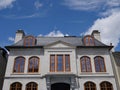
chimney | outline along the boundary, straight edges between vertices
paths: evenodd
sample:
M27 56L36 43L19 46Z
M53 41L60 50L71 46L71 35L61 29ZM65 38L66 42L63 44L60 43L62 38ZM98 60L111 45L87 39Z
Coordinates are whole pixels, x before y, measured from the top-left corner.
M24 31L22 30L17 30L16 33L15 39L15 43L21 40L25 35Z
M99 41L101 41L100 32L97 30L93 30L92 34L91 35L96 39Z

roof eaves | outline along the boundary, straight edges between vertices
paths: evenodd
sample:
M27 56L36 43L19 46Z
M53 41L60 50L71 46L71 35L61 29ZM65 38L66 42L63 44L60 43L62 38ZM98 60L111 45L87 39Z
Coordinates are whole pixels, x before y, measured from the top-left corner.
M15 48L13 49L20 48L43 48L43 46L5 46L5 47L9 52L9 50Z

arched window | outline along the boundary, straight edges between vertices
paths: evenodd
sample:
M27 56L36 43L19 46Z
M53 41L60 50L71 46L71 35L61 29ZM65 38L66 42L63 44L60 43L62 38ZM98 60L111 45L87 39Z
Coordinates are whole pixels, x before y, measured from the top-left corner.
M22 84L18 82L16 82L10 85L10 90L22 90Z
M39 70L39 58L34 56L29 59L28 72L35 73L33 72L38 72Z
M96 85L92 82L86 82L84 85L84 90L96 90Z
M83 58L82 56L80 60L81 66L81 72L91 72L92 70L91 65L91 61L89 57L85 56L83 56Z
M24 45L27 46L34 46L35 44L35 37L31 36L26 36L24 40Z
M94 58L95 68L96 72L106 72L105 64L104 59L103 57L99 56L98 56Z
M26 85L26 90L38 90L38 84L33 82L31 82Z
M94 40L94 38L92 36L88 35L84 37L84 42L85 46L94 46L95 45Z
M100 86L100 90L113 90L113 87L111 83L106 81L105 81L101 83Z
M20 56L20 57L15 58L14 63L14 67L13 72L18 73L23 73L24 71L25 58Z

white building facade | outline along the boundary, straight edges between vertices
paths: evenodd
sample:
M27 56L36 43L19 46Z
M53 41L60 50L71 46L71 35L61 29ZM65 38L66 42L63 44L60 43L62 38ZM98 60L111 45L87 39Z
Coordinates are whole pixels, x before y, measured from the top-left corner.
M104 44L100 41L100 33L97 31L93 31L92 35L88 35L84 37L75 37L71 36L59 37L36 37L29 35L25 35L23 31L19 29L16 33L15 43L14 44L10 46L6 46L10 53L9 56L7 66L4 83L3 90L120 90L116 88L116 83L114 75L111 61L110 52L112 48L112 46L108 46Z

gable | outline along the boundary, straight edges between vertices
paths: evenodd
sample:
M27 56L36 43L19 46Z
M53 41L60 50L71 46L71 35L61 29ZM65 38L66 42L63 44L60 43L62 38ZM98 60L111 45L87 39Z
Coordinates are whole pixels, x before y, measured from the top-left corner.
M54 42L45 46L44 48L74 48L76 47L68 43L61 41L56 41L58 42Z

